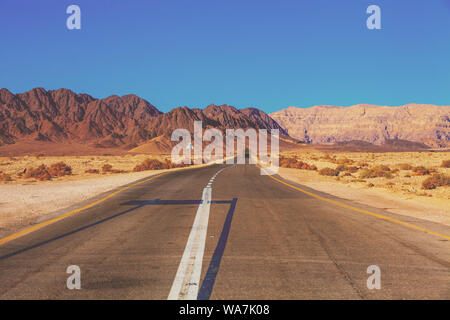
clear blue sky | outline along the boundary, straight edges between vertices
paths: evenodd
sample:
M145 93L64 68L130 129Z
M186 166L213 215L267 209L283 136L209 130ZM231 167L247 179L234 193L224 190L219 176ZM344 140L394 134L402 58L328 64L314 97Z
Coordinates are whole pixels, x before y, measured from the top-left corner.
M146 99L165 112L177 106L204 107L211 103L233 105L237 107L258 107L269 113L290 105L304 107L319 104L350 105L360 103L399 105L413 102L450 105L450 0L392 0L384 1L340 0L139 0L38 0L0 0L0 87L5 87L15 93L26 91L34 87L53 89L63 87L102 98L112 94L134 93ZM82 29L70 31L66 28L66 7L71 4L80 5L82 12ZM366 28L366 9L371 3L381 6L382 30L371 31Z

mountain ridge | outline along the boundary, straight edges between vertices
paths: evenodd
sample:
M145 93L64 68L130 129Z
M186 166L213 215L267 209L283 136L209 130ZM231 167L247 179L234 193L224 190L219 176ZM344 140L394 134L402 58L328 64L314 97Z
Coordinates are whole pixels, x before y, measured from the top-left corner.
M359 104L348 107L321 105L306 108L290 107L268 114L285 129L291 137L310 143L319 144L329 144L354 140L365 141L376 145L380 145L389 140L407 140L425 144L431 147L446 148L450 146L450 106L439 106L427 104L417 104L412 103L401 106L381 106L366 104Z
M35 88L23 93L14 94L3 87L0 91L0 146L21 143L52 143L82 145L86 144L98 148L122 148L131 150L145 143L157 141L161 146L163 141L170 141L170 135L176 128L185 128L192 132L194 121L202 121L204 128L217 128L223 131L229 128L279 129L281 137L295 139L314 144L341 144L350 141L363 141L377 145L387 144L394 145L391 141L407 145L406 140L438 148L448 148L450 144L450 106L411 104L395 107L360 104L348 107L322 105L305 108L290 107L268 114L258 108L247 108L239 109L225 104L219 105L211 104L203 108L177 107L165 113L147 101L134 94L112 95L100 100L84 93L76 93L68 89L46 90L42 88ZM155 140L158 137L166 137Z
M35 88L23 93L13 94L3 87L0 91L0 145L17 143L23 141L44 141L58 143L88 143L100 148L124 147L130 149L159 136L170 136L173 131L178 128L186 128L192 132L194 120L202 121L204 128L218 128L222 130L229 128L279 129L282 136L288 135L277 123L261 110L240 110L232 106L211 104L203 109L197 108L177 107L164 114L149 102L133 94L129 94L122 96L112 95L102 99L97 99L87 94L77 94L68 89L46 90L42 88Z

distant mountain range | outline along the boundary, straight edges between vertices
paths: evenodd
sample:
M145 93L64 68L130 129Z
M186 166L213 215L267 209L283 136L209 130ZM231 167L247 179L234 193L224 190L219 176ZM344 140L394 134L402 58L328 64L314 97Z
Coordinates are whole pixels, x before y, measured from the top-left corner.
M411 141L421 143L431 147L440 148L450 146L450 106L441 106L418 104L409 104L397 107L380 106L364 104L360 104L348 107L328 106L317 106L306 108L291 107L269 114L272 118L284 128L291 137L302 140L308 143L321 144L348 142L357 140L371 143L376 145L387 144L396 145L391 141ZM406 146L407 142L402 144Z
M77 94L68 89L46 90L42 88L36 88L24 93L14 94L6 89L0 89L0 146L0 150L9 145L41 143L74 144L89 145L96 148L115 148L145 150L142 146L151 144L150 149L165 145L166 149L170 147L170 135L176 128L186 128L193 131L193 120L201 120L205 128L217 128L223 130L231 128L279 129L282 137L289 140L291 137L308 143L333 143L360 140L380 145L387 140L406 140L423 143L433 147L448 147L450 139L450 106L442 107L427 105L407 105L400 107L383 107L367 105L360 105L349 107L320 106L304 109L291 107L268 115L257 108L238 109L227 105L210 105L203 109L183 107L176 108L166 113L161 112L149 102L134 95L126 95L121 97L114 95L100 100L86 94Z

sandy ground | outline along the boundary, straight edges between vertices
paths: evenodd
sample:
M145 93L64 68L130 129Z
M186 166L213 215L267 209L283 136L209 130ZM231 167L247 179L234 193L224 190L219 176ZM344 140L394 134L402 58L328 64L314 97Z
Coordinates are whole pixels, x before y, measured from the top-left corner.
M380 165L387 165L393 170L405 163L415 166L423 166L438 173L449 175L450 169L441 167L442 161L450 159L450 152L409 152L387 153L322 153L315 151L308 150L303 152L299 151L282 154L286 157L293 157L297 159L316 166L319 170L323 168L336 168L340 159L349 159L354 162L348 166L360 167L358 171L346 176L341 172L338 177L322 176L316 171L287 168L280 168L279 174L284 178L294 181L320 191L382 209L395 213L424 219L444 224L450 225L450 187L445 186L430 190L424 190L421 183L431 175L418 176L411 170L399 170L393 173L392 178L379 177L375 178L360 178L361 164L366 164L368 168Z
M60 156L56 157L50 156L31 156L9 157L0 157L0 171L11 176L12 180L8 184L19 183L17 184L40 183L33 179L24 179L18 175L25 169L31 168L35 168L42 164L49 166L54 163L63 162L72 168L72 175L56 178L52 178L52 182L79 180L89 178L97 177L101 176L103 166L109 164L116 170L132 171L135 166L141 163L146 159L150 158L160 160L169 159L169 157L160 156L138 155L129 155L95 156ZM90 169L94 169L99 170L100 174L84 173Z

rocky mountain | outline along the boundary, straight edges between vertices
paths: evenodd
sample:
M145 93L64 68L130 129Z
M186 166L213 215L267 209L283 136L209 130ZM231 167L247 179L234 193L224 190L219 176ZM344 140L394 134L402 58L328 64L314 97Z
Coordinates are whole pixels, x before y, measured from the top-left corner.
M178 107L166 113L162 113L150 103L134 95L127 95L120 97L115 95L102 99L97 99L85 94L78 94L66 89L51 90L47 91L42 88L36 88L22 94L13 94L6 89L0 89L0 145L13 144L23 142L42 141L58 143L76 143L89 144L99 148L112 148L116 147L133 148L145 142L161 136L169 137L176 128L186 128L192 131L194 120L201 120L205 128L210 127L218 128L223 130L229 128L249 128L280 129L282 134L286 134L277 123L262 111L255 109L249 109L239 110L231 106L223 105L210 105L203 109L192 109L185 107Z
M450 147L450 106L441 106L418 104L409 104L397 107L381 106L362 104L349 107L327 106L316 106L308 108L291 107L269 114L269 116L285 129L290 136L309 143L326 144L356 140L369 142L378 145L385 144L390 141L401 140L412 141L422 143L432 147Z
M194 120L202 120L204 128L217 128L221 130L232 128L279 129L282 137L289 139L293 137L309 143L328 144L356 141L387 145L397 148L408 148L408 140L434 147L448 147L450 143L450 106L441 106L411 104L399 107L390 107L367 105L356 105L351 107L319 106L304 109L291 107L268 115L262 111L254 108L238 109L232 106L212 104L203 109L183 107L176 108L166 113L161 112L149 102L134 95L117 96L113 95L104 99L98 99L86 94L77 94L68 89L46 90L42 88L36 88L24 93L14 94L6 89L0 89L0 146L4 145L0 152L10 145L10 153L19 150L22 144L24 152L33 148L37 149L55 143L65 148L69 145L113 150L119 148L129 150L143 146L144 149L171 149L170 135L176 128L185 128L193 131Z

